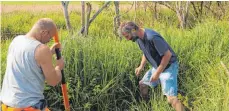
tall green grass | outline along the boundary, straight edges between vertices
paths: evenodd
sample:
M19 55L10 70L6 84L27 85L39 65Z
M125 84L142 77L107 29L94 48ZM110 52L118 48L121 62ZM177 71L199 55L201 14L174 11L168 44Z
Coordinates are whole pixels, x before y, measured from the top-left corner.
M70 18L75 31L72 36L65 30L65 22L62 13L43 13L35 14L27 13L22 16L22 12L6 14L2 16L2 24L3 34L8 31L14 33L26 33L32 25L38 18L47 17L54 19L60 29L61 42L63 47L63 56L66 62L65 71L66 78L69 91L69 95L72 111L93 110L103 111L114 110L148 111L152 110L159 111L173 111L162 94L160 86L150 90L151 98L149 102L142 101L138 101L135 97L137 93L137 83L134 70L140 63L142 53L136 44L125 40L121 41L115 37L112 31L112 18L115 13L108 11L103 11L90 26L89 35L85 37L78 36L77 33L80 27L80 14L76 12L70 13ZM229 109L229 77L219 62L222 61L228 66L229 59L228 34L229 26L227 21L217 21L213 19L207 19L206 22L197 24L194 28L185 30L177 29L175 23L176 19L172 19L173 22L163 21L152 21L149 15L143 15L143 12L138 12L138 18L136 22L141 23L145 26L159 32L171 46L178 56L180 68L179 69L179 88L185 92L187 96L179 96L183 104L195 111L225 111ZM59 87L54 87L46 86L44 94L48 101L49 107L53 110L61 109L63 106L61 91ZM1 69L1 75L4 75L5 70L7 49L11 39L1 41L1 56L2 60ZM129 13L121 17L124 20L134 20L134 13ZM144 73L151 67L147 64L146 69L141 73ZM12 18L7 19L6 17Z

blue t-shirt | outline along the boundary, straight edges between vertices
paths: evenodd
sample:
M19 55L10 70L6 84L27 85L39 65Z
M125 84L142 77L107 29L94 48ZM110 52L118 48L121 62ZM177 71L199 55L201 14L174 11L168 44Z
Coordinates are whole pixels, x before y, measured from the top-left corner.
M162 58L167 50L171 50L170 51L172 54L171 58L169 62L169 64L171 64L177 61L177 57L175 53L172 49L160 34L151 29L145 29L144 35L143 39L138 39L137 42L140 48L143 52L146 58L152 66L156 68L160 65Z

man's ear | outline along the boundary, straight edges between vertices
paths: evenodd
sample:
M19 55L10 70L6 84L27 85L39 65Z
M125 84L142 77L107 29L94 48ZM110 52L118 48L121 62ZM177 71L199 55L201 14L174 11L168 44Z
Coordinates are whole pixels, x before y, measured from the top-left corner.
M44 36L45 35L45 31L44 30L40 30L39 32L39 36Z
M44 35L48 35L49 31L47 30L43 30L42 33Z
M48 31L46 30L41 30L40 33L42 34L44 34Z
M135 33L136 31L137 30L133 29L132 28L131 33Z
M137 33L135 29L132 29L131 32L132 37L133 36L137 36Z

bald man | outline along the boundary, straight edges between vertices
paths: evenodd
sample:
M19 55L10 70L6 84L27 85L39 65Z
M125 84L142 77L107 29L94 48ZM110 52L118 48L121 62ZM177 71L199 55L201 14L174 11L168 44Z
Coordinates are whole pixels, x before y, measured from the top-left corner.
M21 111L21 110L38 111L44 111L47 105L44 99L43 90L44 92L45 80L48 85L55 86L62 80L61 71L64 67L64 62L63 58L56 60L56 66L54 67L52 62L52 55L55 54L55 48L58 44L55 44L50 48L46 45L50 40L57 32L57 28L55 24L52 19L46 18L42 18L36 22L30 31L25 35L20 35L14 38L9 47L8 51L6 72L5 73L1 92L2 110L4 111L8 111L11 109Z

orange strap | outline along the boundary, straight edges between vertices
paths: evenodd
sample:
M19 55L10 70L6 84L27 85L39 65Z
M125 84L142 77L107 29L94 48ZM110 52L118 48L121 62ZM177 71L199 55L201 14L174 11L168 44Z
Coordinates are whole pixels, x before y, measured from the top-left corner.
M17 108L9 107L4 104L0 105L2 106L2 111L42 111L38 109L36 109L32 108L34 107L21 108ZM51 111L47 108L45 108L45 111Z

